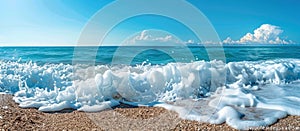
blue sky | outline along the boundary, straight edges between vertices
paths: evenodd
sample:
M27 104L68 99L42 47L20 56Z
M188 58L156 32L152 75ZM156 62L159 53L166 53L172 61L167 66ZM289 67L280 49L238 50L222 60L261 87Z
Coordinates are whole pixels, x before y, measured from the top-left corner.
M39 0L0 0L0 46L24 46L29 45L38 46L47 45L45 46L68 45L76 45L82 30L91 17L100 10L112 2L108 0ZM300 22L299 24L300 16L300 1L294 0L242 0L228 0L224 1L214 0L187 0L203 13L209 20L215 29L222 41L228 43L263 43L267 44L286 43L296 43L300 42ZM189 43L197 43L201 41L185 26L171 19L164 17L152 15L143 15L145 16L134 17L121 23L113 29L104 42L109 45L118 44L125 39L129 40L140 38L143 32L143 39L138 39L147 41L160 40L164 42L175 41L179 38L182 42ZM175 9L170 9L177 13L183 12L179 6ZM162 30L161 37L153 34L157 34L157 30ZM110 12L114 15L123 12ZM166 5L160 5L163 7L169 7ZM191 17L191 21L196 18ZM128 4L134 4L134 2ZM164 33L169 32L169 34Z

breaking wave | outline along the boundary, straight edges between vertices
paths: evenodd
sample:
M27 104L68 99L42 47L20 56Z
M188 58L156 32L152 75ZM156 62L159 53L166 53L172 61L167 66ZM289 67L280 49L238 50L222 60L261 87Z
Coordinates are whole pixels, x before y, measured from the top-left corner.
M190 63L169 63L165 65L155 65L147 64L133 66L121 65L99 65L95 66L59 64L46 64L40 65L30 62L25 63L0 61L0 91L14 94L14 99L21 107L25 108L32 107L37 108L41 111L57 111L69 108L89 112L100 111L118 105L122 102L132 104L142 105L161 106L167 109L177 111L182 118L201 121L205 121L216 124L226 122L231 126L238 129L246 129L253 126L262 126L269 125L288 114L293 115L300 115L300 91L299 87L300 69L300 60L296 59L279 59L275 60L233 62L225 63L221 61L198 61ZM218 113L206 113L206 115L199 111L197 106L185 110L194 110L188 113L184 110L185 104L171 104L189 99L197 103L199 107L203 106L200 101L207 101L209 108L216 109ZM261 118L253 118L255 113L260 113ZM255 108L253 114L247 107ZM269 110L273 110L276 115L270 115ZM246 116L250 120L241 120ZM277 94L279 97L274 97L273 93Z

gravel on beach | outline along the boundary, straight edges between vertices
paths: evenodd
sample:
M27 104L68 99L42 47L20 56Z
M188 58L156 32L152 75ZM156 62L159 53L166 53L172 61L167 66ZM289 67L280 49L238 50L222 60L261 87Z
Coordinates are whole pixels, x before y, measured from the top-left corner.
M24 109L19 107L12 99L12 95L2 94L0 96L0 130L179 130L236 130L224 123L219 125L198 122L196 121L184 120L180 119L176 113L171 111L156 107L133 107L126 105L117 106L116 108L95 113L88 113L71 110L63 110L65 111L47 113L41 112L36 109L30 108ZM300 116L289 116L268 127L260 127L254 129L256 130L300 130Z

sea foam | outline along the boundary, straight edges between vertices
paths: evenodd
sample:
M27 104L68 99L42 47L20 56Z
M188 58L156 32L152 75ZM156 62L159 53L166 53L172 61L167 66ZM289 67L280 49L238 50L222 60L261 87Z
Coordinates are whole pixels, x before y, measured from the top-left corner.
M82 111L91 112L100 111L124 103L135 105L158 106L178 112L181 118L219 124L224 122L237 129L247 129L251 127L263 126L267 126L288 115L300 115L300 80L300 60L296 59L276 59L278 60L258 61L230 62L226 64L221 61L198 61L190 63L171 63L164 65L139 65L135 66L117 65L101 65L93 66L81 65L49 64L39 65L30 62L26 63L12 62L0 62L0 91L14 94L14 101L24 108L33 107L45 112L56 111L70 108Z

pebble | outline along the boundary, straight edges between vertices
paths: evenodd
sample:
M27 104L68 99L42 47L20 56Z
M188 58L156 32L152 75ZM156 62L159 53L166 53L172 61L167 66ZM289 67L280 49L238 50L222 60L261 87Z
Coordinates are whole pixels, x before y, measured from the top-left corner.
M2 109L6 109L4 110L8 109L8 106L3 106Z

